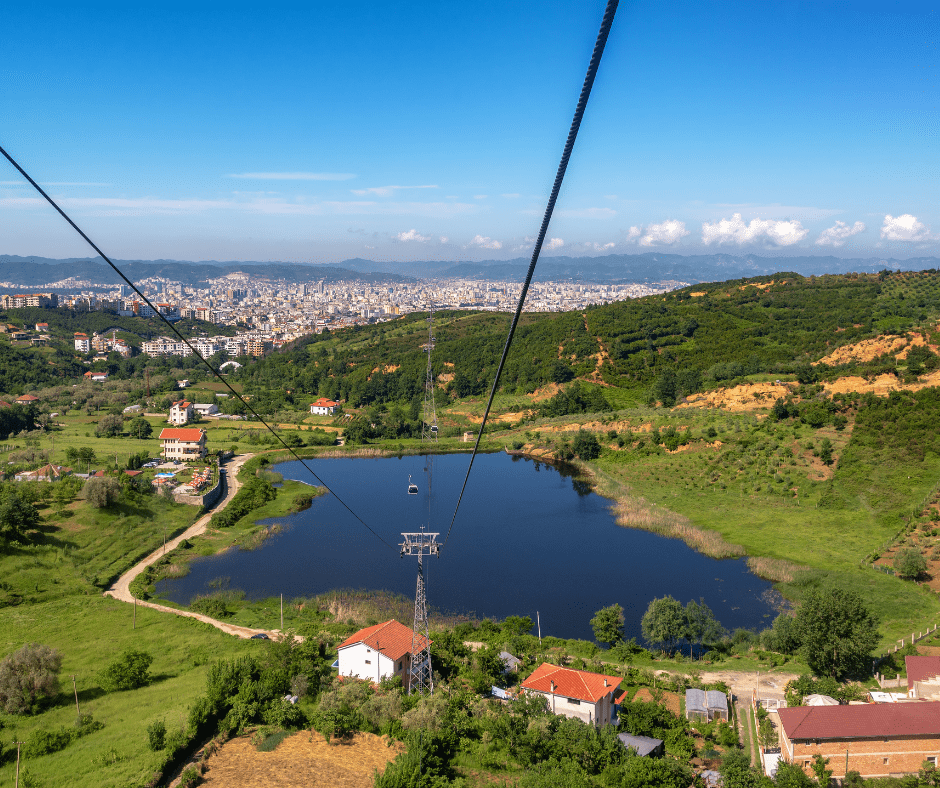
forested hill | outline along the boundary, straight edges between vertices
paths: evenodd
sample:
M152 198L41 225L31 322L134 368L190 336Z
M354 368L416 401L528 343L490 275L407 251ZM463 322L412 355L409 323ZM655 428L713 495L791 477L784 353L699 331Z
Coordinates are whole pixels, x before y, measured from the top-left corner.
M837 347L884 333L902 333L916 326L935 325L940 309L940 272L857 274L808 278L792 273L692 286L667 294L594 307L582 312L523 315L501 382L505 393L528 393L550 382L563 383L578 378L626 389L667 402L709 384L756 373L793 374L810 379L853 373L898 372L892 356L834 367L810 366ZM351 406L380 402L413 400L423 389L427 315L414 314L392 322L306 338L278 353L247 366L238 373L249 392L291 390L346 400ZM492 379L509 323L508 314L446 312L436 315L434 373L457 397L482 393ZM930 369L933 363L926 355L923 361Z

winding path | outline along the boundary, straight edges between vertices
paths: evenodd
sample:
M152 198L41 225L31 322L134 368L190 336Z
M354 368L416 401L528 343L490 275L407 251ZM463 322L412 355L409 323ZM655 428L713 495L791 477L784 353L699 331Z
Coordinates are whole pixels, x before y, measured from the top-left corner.
M243 464L253 457L253 453L239 456L224 466L226 471L223 483L227 485L226 495L214 509L201 517L183 533L166 543L166 547L160 547L122 575L104 594L125 602L134 604L135 600L129 588L132 581L147 568L158 561L168 552L176 548L182 541L204 533L213 513L224 509L230 502L241 486L237 478L237 474ZM243 638L248 638L258 634L266 634L270 637L275 636L275 631L243 627L222 622L205 615L136 599L136 604L156 610L198 620L211 625L226 633Z

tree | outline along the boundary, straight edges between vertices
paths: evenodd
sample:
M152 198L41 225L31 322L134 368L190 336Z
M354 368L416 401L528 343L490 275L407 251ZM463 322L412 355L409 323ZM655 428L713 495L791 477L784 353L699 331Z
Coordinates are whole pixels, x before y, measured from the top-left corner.
M43 699L56 697L59 693L59 682L58 675L61 668L62 655L56 650L44 645L33 643L25 646L0 661L0 704L7 713L22 714L35 711Z
M97 459L94 449L90 447L79 447L69 446L66 450L66 455L67 461L72 465L78 465L87 469Z
M119 435L123 432L124 424L122 415L113 415L109 414L101 417L95 430L96 437L113 437Z
M858 594L837 588L826 590L813 590L807 593L796 615L796 628L804 658L814 673L840 679L849 673L867 673L869 655L879 640L876 620L866 608Z
M915 579L927 570L927 564L925 559L920 550L916 546L911 545L899 551L895 556L893 562L893 566L897 575L903 578Z
M145 439L150 437L153 432L152 426L148 420L142 417L137 417L130 421L128 425L128 431L129 435L138 439Z
M116 479L112 477L91 477L83 486L82 491L85 498L93 507L100 509L105 508L119 499L120 495L120 486Z
M597 641L608 646L613 646L620 642L624 639L624 615L622 605L614 604L596 612L590 623Z
M27 532L38 527L40 520L39 514L34 505L25 498L21 491L13 487L8 490L0 503L0 543L22 542L27 539Z
M572 449L577 456L582 460L593 460L600 456L601 448L599 443L593 433L583 430L579 430L575 437L572 445Z
M641 621L641 628L644 639L651 644L660 644L664 651L671 652L678 640L682 637L685 624L685 617L682 605L674 598L668 595L660 599L655 599L651 601Z
M686 605L684 612L684 628L683 635L690 644L690 657L692 652L692 645L697 644L702 648L706 642L713 642L719 639L724 631L720 623L704 600L702 597L698 603L692 600Z
M830 439L824 438L821 443L819 454L820 460L825 464L830 466L833 462L833 448Z
M149 668L154 659L149 653L129 648L123 651L120 656L99 674L99 685L107 692L135 689L146 685L150 682Z
M803 771L802 767L794 763L779 761L775 781L775 785L779 788L814 788L815 784L811 778Z
M811 767L819 786L828 786L834 770L826 768L831 760L823 757L820 753L815 753Z

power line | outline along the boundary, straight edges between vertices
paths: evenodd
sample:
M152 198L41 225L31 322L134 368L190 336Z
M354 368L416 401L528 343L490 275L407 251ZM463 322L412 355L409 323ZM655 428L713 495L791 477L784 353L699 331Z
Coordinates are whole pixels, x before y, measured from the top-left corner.
M508 353L547 231L574 144L604 50L619 0L608 0L594 48L549 199L517 306L497 369L478 434L454 513L443 544L447 544L459 509L480 443Z
M138 288L103 252L89 237L14 159L4 148L0 146L0 152L20 173L122 279L189 349L226 387L281 444L327 491L334 495L341 505L377 538L392 550L396 549L378 534L335 493L279 435L252 407L190 343L176 328L150 301Z

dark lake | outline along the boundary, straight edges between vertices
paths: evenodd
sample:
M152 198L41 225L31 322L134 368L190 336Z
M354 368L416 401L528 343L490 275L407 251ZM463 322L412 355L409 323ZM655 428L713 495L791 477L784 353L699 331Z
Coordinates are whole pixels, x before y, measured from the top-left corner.
M589 622L596 610L616 602L624 606L626 635L640 637L640 621L650 600L670 594L683 603L703 597L726 629L767 627L776 613L770 601L772 585L749 572L743 559L714 560L699 554L680 541L617 526L608 501L555 467L501 453L478 455L450 539L438 558L425 558L428 602L438 610L499 618L540 614L543 635L594 639ZM395 551L383 544L328 494L316 499L308 510L278 520L287 527L255 551L234 551L194 561L188 576L160 581L159 595L186 605L194 595L210 591L208 583L218 577L230 578L230 588L243 590L251 600L284 594L286 600L339 588L384 589L414 597L417 559L399 557L400 533L429 526L426 457L310 460L311 466ZM434 456L429 530L446 534L469 460L469 455ZM285 478L313 481L300 463L290 462L275 467ZM407 495L409 473L419 488L419 495Z

